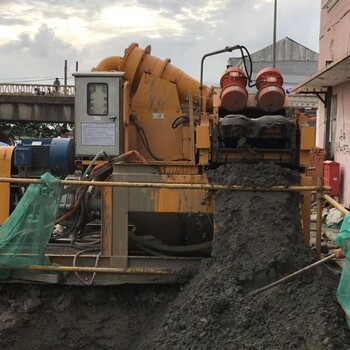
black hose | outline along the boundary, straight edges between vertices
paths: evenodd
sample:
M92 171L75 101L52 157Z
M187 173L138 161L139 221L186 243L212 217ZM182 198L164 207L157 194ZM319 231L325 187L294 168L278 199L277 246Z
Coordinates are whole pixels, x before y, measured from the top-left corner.
M257 84L255 82L253 85L252 80L252 68L253 68L251 56L248 50L245 46L240 46L240 50L243 63L244 67L248 80L248 85L249 87L253 87ZM249 70L248 70L246 61L246 57L248 57L249 63ZM246 52L246 56L245 54Z
M141 140L144 146L153 159L159 161L164 160L154 155L149 145L148 140L145 133L143 129L139 131L138 132L141 138Z
M176 118L172 124L172 128L175 129L182 124L189 122L189 117L187 116L179 116L181 117Z
M146 241L136 235L132 232L129 232L129 237L136 242L153 249L167 252L178 253L187 253L192 252L209 249L212 247L212 241L191 245L183 246L172 246L161 243L152 242Z
M139 121L136 115L132 114L130 116L130 120L135 124L136 128L137 131L145 148L150 155L153 159L159 161L164 160L160 158L156 156L155 156L151 150L147 137L145 133L142 125Z
M169 255L166 255L163 253L158 252L144 246L140 243L134 243L133 246L148 254L155 256L167 257Z

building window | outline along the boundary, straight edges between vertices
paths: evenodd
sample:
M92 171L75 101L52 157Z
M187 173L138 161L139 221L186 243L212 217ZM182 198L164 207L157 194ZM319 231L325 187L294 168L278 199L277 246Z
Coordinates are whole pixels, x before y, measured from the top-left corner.
M323 0L322 5L322 9L328 9L326 10L330 11L334 5L339 1L337 0Z

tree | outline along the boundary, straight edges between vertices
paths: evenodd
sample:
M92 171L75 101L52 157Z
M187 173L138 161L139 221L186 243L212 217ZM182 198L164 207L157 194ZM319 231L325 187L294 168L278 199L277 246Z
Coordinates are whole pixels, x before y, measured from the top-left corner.
M18 141L24 138L52 138L58 136L62 128L66 128L70 129L73 127L73 123L55 123L29 122L15 121L17 122L8 122L0 121L0 131L9 136L10 139L14 142Z

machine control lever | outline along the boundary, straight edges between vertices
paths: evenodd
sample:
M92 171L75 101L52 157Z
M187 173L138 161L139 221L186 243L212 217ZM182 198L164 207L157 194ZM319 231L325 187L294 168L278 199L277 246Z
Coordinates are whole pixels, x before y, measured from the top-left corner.
M118 116L109 116L108 119L112 120L114 123L116 121L117 117Z

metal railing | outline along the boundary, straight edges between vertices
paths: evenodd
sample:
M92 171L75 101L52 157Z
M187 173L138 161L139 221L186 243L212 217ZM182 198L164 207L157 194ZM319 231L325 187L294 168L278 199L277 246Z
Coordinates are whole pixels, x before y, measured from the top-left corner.
M53 85L31 84L0 84L0 95L20 95L27 96L31 95L50 96L75 96L75 85L61 85L57 86Z
M94 181L93 185L96 186L108 187L106 186L115 187L140 188L159 188L182 189L207 190L212 191L220 191L222 190L235 191L275 192L288 192L311 191L330 191L332 187L320 185L318 186L301 186L297 185L293 186L284 186L260 187L254 187L235 185L198 184L184 183L162 183L138 182ZM0 183L10 183L33 184L38 184L45 185L44 181L40 179L22 178L14 178L0 177ZM59 180L60 185L79 185L90 186L92 183L90 180Z

